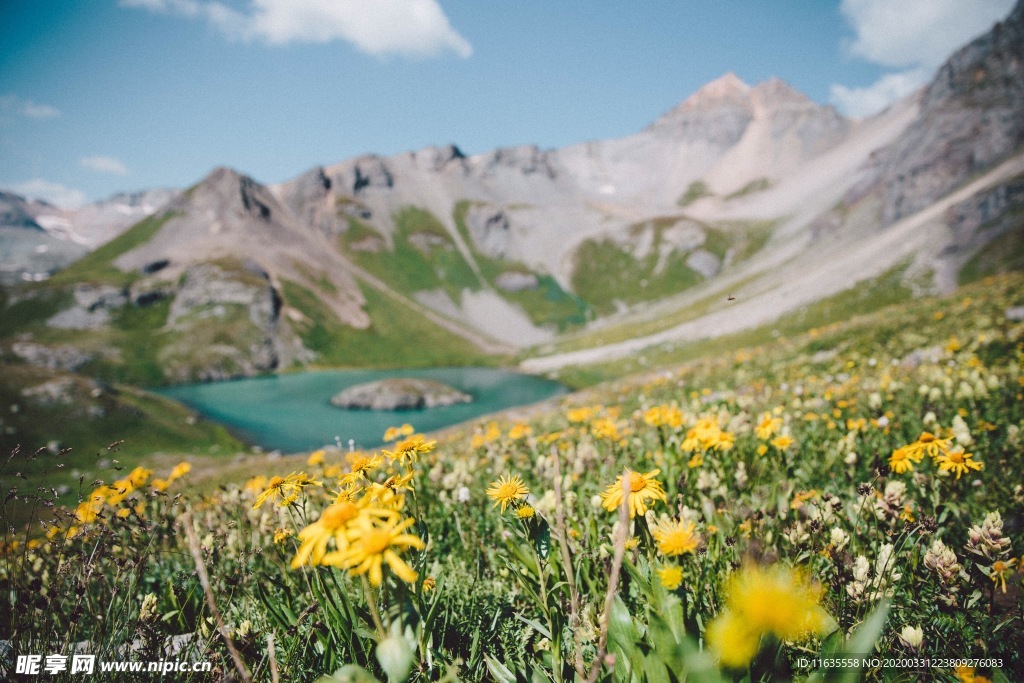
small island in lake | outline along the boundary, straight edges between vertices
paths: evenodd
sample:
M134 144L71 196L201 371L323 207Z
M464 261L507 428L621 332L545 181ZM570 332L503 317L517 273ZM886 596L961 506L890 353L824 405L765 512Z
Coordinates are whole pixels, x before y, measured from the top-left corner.
M331 398L331 404L346 409L399 410L429 408L472 402L471 396L442 383L433 380L410 378L394 378L354 385L342 391Z

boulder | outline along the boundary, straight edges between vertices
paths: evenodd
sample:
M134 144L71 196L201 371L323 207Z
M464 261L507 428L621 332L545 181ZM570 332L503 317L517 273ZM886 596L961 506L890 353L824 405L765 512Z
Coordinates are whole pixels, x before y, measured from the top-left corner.
M425 379L405 378L395 378L354 385L333 396L330 402L336 406L347 409L398 410L419 409L444 406L472 402L471 396L440 382Z

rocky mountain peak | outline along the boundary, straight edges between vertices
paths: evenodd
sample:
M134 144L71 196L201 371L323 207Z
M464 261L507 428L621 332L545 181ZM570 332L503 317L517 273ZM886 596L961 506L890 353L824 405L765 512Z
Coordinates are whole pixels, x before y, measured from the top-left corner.
M216 205L232 209L235 213L246 214L264 220L270 220L272 213L272 206L277 202L269 190L252 178L227 167L217 167L188 193L188 199L203 205Z
M747 99L752 88L731 71L718 78L704 85L683 102L681 106L693 109L718 106L724 103L733 103Z
M750 89L750 95L755 105L767 108L795 107L808 108L818 108L816 104L805 95L780 78L775 77L758 84Z

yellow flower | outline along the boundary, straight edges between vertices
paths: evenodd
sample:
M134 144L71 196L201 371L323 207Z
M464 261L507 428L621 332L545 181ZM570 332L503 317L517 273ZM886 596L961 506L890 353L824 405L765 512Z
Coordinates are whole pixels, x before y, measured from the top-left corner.
M192 468L191 464L187 462L181 462L173 468L168 478L169 481L173 481L182 477L189 473Z
M566 418L571 423L581 423L589 421L600 409L600 406L595 406L591 407L582 407L570 409L566 412Z
M954 669L954 673L959 681L962 683L991 683L987 677L976 675L974 667L959 666Z
M683 419L681 411L677 408L665 405L660 405L648 409L644 414L643 418L645 423L652 427L667 426L677 430L682 425Z
M411 469L401 475L394 475L388 478L382 485L390 489L393 491L406 490L413 490L411 482L415 475L415 470Z
M1003 593L1006 593L1006 576L1012 573L1013 568L1017 561L1015 557L1007 561L997 560L990 569L990 577L993 581L995 585L1000 586Z
M777 433L781 428L783 423L782 419L772 416L772 414L767 412L763 414L761 419L755 430L757 438L764 440L768 440Z
M139 467L134 468L127 478L128 482L133 488L137 489L144 485L149 478L153 474L153 470L139 466Z
M307 466L314 467L320 465L324 462L325 451L321 449L315 451L310 454L307 460Z
M938 463L940 471L951 471L955 473L958 480L962 474L972 470L980 471L984 467L983 463L973 460L973 454L958 450L959 451L947 452L939 455L936 461Z
M683 578L683 571L680 567L673 565L667 565L656 571L662 586L669 590L674 590L681 585Z
M398 427L390 427L384 432L383 441L390 442L400 438L412 435L414 433L414 429L410 424L406 423Z
M760 639L762 634L744 622L739 615L726 611L710 623L705 634L709 646L718 654L721 664L727 668L740 669L746 667L756 654L759 647Z
M282 543L293 535L293 531L291 529L279 528L274 532L273 539L274 544L280 544Z
M383 457L379 455L374 455L370 456L358 451L347 453L345 457L349 464L350 468L350 472L342 477L342 484L345 485L355 483L361 479L369 472L381 466L383 462Z
M827 613L819 604L822 592L819 586L810 582L804 575L783 565L764 567L748 565L730 578L726 590L727 598L725 610L708 628L707 636L709 643L718 652L723 664L732 668L740 668L747 665L756 652L762 634L769 633L784 641L798 640L810 634L820 634L825 630L830 620Z
M661 472L657 469L643 474L626 469L601 495L602 505L607 511L614 511L623 503L624 487L624 480L628 489L628 501L629 515L631 519L638 515L646 514L648 501L660 500L664 502L666 498L661 483L653 478Z
M487 496L495 501L494 507L501 506L501 511L503 514L509 504L515 504L519 499L524 498L529 494L529 490L519 475L510 476L504 475L495 482L494 481L486 491Z
M814 489L806 491L802 491L795 493L790 507L794 510L798 509L807 501L818 497L819 493Z
M435 577L429 576L423 581L422 588L423 592L429 592L433 591L436 587L436 582Z
M262 492L268 486L268 478L263 475L257 475L247 480L243 487L245 491L256 493Z
M397 461L404 464L407 459L411 462L417 461L420 454L424 454L433 450L436 445L436 441L426 441L424 435L413 435L395 444L395 450L391 451L386 449L382 450L383 454L393 461Z
M795 442L790 436L786 435L781 435L770 441L771 445L780 450L785 450Z
M700 537L695 531L695 524L691 522L684 522L677 520L669 520L655 526L652 531L652 535L657 544L658 551L664 555L671 556L676 556L694 552L700 543Z
M535 510L532 506L524 504L517 508L515 514L520 519L526 520L535 517Z
M524 423L516 423L509 431L508 436L510 440L516 441L532 434L532 428L528 425Z
M323 511L318 519L299 532L298 537L301 542L299 549L291 562L291 568L295 569L305 564L330 564L324 560L327 555L327 546L333 540L337 550L345 550L348 546L347 534L349 523L358 518L393 520L398 518L398 512L377 507L369 508L369 502L365 499L359 502L347 501L332 504Z
M902 474L913 469L913 463L920 462L923 457L923 453L908 446L904 446L894 450L889 460L890 469L897 474Z
M689 468L693 468L700 467L704 462L704 457L702 453L696 453L689 459L687 464Z
M942 454L948 450L952 442L952 438L941 438L927 431L921 434L915 442L905 447L913 454L915 462L919 462L923 454L926 454L933 458L937 458Z
M321 485L322 483L304 473L291 473L287 477L273 476L267 483L266 489L258 496L252 509L258 509L265 503L269 501L277 501L278 507L285 507L295 502L305 487L313 485Z
M346 568L354 575L367 574L371 584L376 587L381 585L383 578L383 563L386 561L391 570L402 580L408 583L414 583L419 575L402 560L397 551L412 548L421 550L426 546L419 537L403 532L416 522L413 518L408 518L400 522L396 519L385 519L378 524L369 516L361 515L350 524L348 534L348 546L346 550L329 553L324 559L324 563Z
M595 438L600 439L617 440L619 437L619 432L615 422L606 418L601 418L591 422L591 431Z

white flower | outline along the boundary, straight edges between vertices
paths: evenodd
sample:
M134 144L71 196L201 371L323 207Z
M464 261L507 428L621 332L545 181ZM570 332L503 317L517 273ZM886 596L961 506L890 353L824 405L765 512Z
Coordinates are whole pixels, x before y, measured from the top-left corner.
M830 535L830 543L833 548L837 550L841 550L846 546L849 541L849 536L841 527L832 527Z
M969 446L974 442L966 423L958 413L953 419L951 427L956 441L959 444L965 447Z
M470 498L470 490L467 486L463 486L458 489L457 494L457 501L460 503L465 503L469 502Z
M743 488L746 484L748 479L744 461L740 461L737 466L734 476L737 488Z
M853 571L854 580L861 582L867 581L870 570L870 563L864 555L858 555L855 561L855 565Z
M908 647L915 650L919 649L921 647L923 640L923 630L919 627L914 627L906 624L897 637Z

